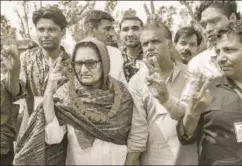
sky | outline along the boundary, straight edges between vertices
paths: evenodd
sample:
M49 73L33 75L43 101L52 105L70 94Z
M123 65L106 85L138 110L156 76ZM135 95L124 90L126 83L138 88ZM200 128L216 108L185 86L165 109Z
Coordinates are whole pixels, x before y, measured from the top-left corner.
M130 8L132 8L136 10L137 12L137 14L144 22L146 18L145 10L144 12L143 4L146 3L149 7L149 1L118 1L118 5L116 6L115 11L120 10L126 10ZM1 14L2 14L6 15L12 25L16 27L19 27L18 19L15 13L14 14L14 9L18 6L17 3L17 1L1 1ZM172 5L175 6L179 6L180 4L179 2L175 1L154 1L155 7L157 8L161 6L162 5L168 6ZM105 1L96 1L96 5L95 8L98 9L104 9L105 5ZM58 2L59 1L43 1L43 5L48 4L54 4ZM83 1L81 3L85 4L87 2Z
M136 15L141 18L145 23L146 21L146 14L143 6L145 2L150 8L150 1L118 1L118 3L115 9L114 14L115 12L120 10L120 11L124 10L124 11L130 8L131 8L137 11ZM17 16L15 12L14 14L14 10L17 6L18 7L17 1L9 1L4 0L6 1L1 1L1 16L2 14L6 16L10 22L11 25L16 28L19 29L20 26L18 17ZM170 6L174 6L178 8L178 9L181 8L182 5L180 5L179 1L171 1L162 0L158 1L154 1L155 8L157 9L161 6L163 5L168 7ZM96 1L95 9L100 9L100 10L104 9L105 5L105 1ZM178 17L176 17L175 16L174 21L175 26L179 24L180 23L182 18ZM55 4L59 1L42 1L43 6L44 5L49 4ZM239 10L242 14L242 1L237 1ZM85 5L86 3L86 1L79 1ZM70 34L69 36L66 38L70 38ZM31 18L31 13L30 15L30 20ZM34 33L34 30L31 31Z

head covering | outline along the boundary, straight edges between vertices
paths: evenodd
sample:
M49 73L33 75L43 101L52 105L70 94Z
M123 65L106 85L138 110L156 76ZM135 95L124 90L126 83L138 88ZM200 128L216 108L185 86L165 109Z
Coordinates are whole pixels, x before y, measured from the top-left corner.
M73 52L71 60L73 62L75 59L76 53L78 49L84 43L91 43L95 45L98 51L98 53L100 57L101 62L103 71L102 84L102 89L107 89L108 76L110 71L110 59L107 48L104 43L103 43L97 39L93 37L88 37L82 40L78 43L76 45ZM74 65L73 67L75 75L80 83L79 78L75 70Z

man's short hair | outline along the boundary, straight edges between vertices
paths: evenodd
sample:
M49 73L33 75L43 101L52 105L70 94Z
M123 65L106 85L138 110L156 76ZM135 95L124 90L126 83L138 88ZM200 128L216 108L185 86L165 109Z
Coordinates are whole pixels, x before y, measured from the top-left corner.
M66 28L67 24L67 22L66 18L62 12L57 6L53 5L49 5L42 7L38 10L34 11L32 18L32 20L35 26L36 26L37 23L41 18L50 19L56 24L60 26L62 30L63 29Z
M197 43L198 47L200 45L202 41L202 37L200 32L196 30L193 26L188 26L186 27L180 28L176 33L174 38L174 42L177 43L181 37L193 37L191 36L196 35L197 37Z
M113 17L108 13L104 11L98 10L93 10L89 12L88 12L85 18L84 24L91 23L91 25L95 27L95 28L99 28L98 27L100 24L101 20L109 20L113 22L114 21L115 21Z
M139 17L135 16L125 16L127 17L123 17L119 25L120 30L121 29L122 23L127 20L135 20L140 22L141 27L143 27L143 22Z
M234 22L229 23L226 29L226 31L221 32L219 36L220 38L224 35L227 34L225 35L236 34L240 37L240 41L242 44L242 20L239 20Z
M170 41L172 41L172 34L169 28L163 23L149 23L143 26L143 32L144 30L157 29L164 28L165 38Z
M201 19L201 15L203 11L210 7L218 8L219 9L228 17L230 17L232 13L235 13L238 20L239 18L240 20L240 14L241 13L237 12L237 4L235 0L204 0L206 1L202 1L200 5L196 9L195 16L198 21L202 20Z

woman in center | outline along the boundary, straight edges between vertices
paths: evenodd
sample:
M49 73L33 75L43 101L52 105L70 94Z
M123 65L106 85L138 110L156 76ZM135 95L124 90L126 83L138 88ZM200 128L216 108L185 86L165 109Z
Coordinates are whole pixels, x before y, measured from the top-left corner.
M131 96L125 86L120 82L109 76L110 68L110 59L105 45L93 37L87 38L76 44L71 60L73 75L68 82L56 90L55 89L56 80L53 79L47 84L48 90L45 94L43 104L46 124L45 129L45 140L47 144L55 144L61 142L66 132L68 139L66 165L123 165L125 161L127 150L126 143L131 124L133 104ZM60 67L66 67L64 65Z

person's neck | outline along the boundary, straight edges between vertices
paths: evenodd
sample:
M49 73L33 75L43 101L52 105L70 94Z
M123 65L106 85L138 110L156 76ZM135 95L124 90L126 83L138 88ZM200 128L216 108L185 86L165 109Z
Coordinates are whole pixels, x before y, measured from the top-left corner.
M130 57L136 58L138 56L139 52L140 51L138 46L134 47L127 47L127 55Z
M237 80L233 79L233 81L236 85L242 89L242 80Z
M173 71L174 64L173 61L170 60L168 63L162 63L160 66L160 68L162 72L166 79L168 78Z
M47 51L49 50L42 49L42 52L45 58L51 63L53 63L58 57L60 53L60 48L57 49L52 51Z

